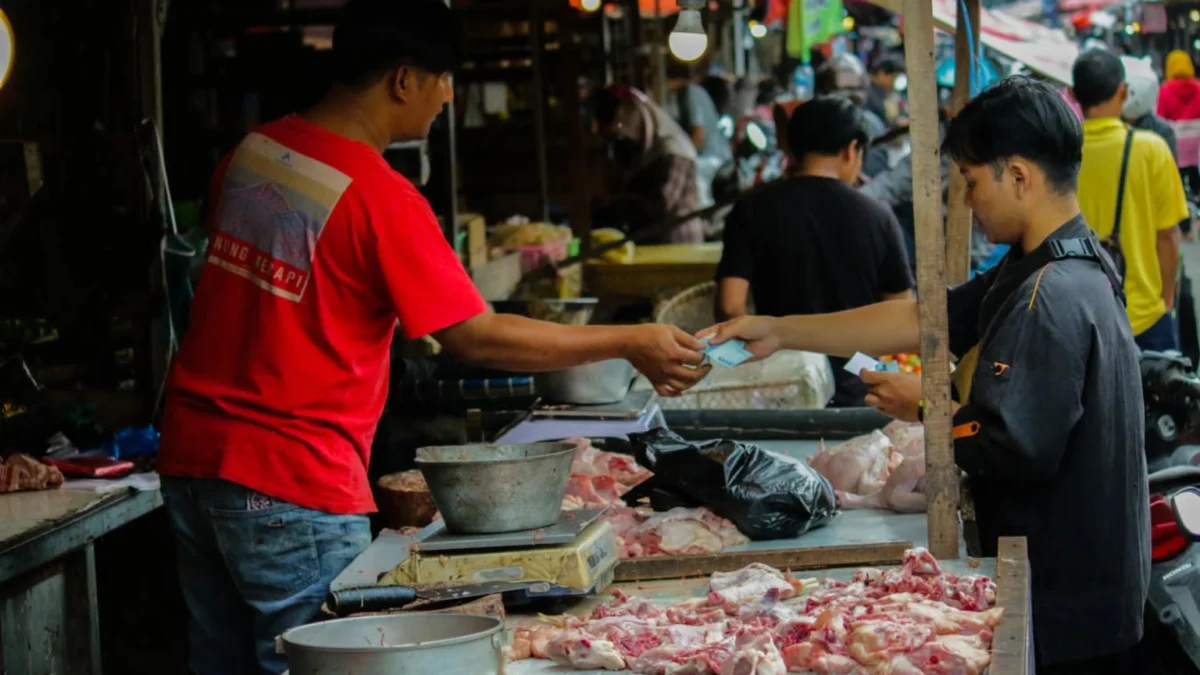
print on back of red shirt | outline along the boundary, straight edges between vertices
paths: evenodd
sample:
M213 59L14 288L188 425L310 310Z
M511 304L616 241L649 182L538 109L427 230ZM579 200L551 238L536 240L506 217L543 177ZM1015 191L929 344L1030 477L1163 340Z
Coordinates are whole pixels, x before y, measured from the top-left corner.
M237 149L226 171L213 239L208 251L208 261L250 281L264 290L293 302L300 302L309 283L317 242L333 209L351 181L349 177L333 168L282 145L262 134L251 133Z

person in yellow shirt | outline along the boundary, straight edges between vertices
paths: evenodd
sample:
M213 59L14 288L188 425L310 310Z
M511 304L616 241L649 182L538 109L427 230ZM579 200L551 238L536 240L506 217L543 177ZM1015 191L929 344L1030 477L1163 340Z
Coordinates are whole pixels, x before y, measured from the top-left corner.
M1073 66L1073 94L1084 114L1083 161L1079 176L1078 196L1083 216L1101 239L1110 238L1119 220L1118 244L1126 264L1124 287L1127 297L1127 311L1137 345L1144 350L1179 350L1178 334L1173 314L1180 252L1180 223L1189 216L1184 189L1170 149L1161 136L1145 131L1135 132L1121 120L1122 107L1128 95L1125 72L1118 55L1095 48L1082 54Z

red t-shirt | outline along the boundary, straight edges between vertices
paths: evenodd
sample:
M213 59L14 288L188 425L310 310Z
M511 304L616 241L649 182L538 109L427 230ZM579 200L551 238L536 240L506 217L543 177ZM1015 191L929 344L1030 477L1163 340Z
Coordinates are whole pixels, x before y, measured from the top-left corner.
M374 150L291 115L252 132L217 169L207 263L194 299L190 321L168 383L158 469L165 475L226 479L257 491L305 507L343 515L375 511L367 474L370 447L388 390L390 349L395 329L412 339L459 323L484 311L487 307L449 246L427 201Z

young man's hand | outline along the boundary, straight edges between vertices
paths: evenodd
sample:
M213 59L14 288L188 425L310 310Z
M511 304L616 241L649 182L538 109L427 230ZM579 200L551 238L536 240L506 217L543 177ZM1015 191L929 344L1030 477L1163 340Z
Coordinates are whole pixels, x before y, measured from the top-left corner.
M753 356L752 361L761 360L781 350L781 339L779 335L779 323L776 318L763 316L743 316L706 329L700 332L697 337L702 338L712 335L710 344L717 345L732 339L740 339L746 343L746 348Z
M628 346L628 359L640 373L646 376L661 396L677 396L702 380L712 367L699 367L704 359L702 343L675 326L659 324L646 324L631 328L632 338Z
M921 377L915 374L871 371L865 369L859 374L869 391L865 398L866 403L895 419L908 422L919 422L919 402L921 398Z

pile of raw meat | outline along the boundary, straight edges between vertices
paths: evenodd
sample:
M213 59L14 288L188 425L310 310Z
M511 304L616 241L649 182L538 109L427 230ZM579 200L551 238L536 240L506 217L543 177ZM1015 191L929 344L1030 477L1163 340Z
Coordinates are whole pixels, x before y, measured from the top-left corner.
M597 449L586 439L569 439L578 446L562 508L566 510L585 508L609 508L600 518L611 523L618 541L618 550L621 558L715 553L749 541L730 521L716 515L706 508L678 508L658 514L647 508L626 507L619 497L653 475L630 457Z
M888 509L904 513L924 512L926 508L924 489L925 458L923 425L896 421L881 430L853 438L827 450L822 442L820 452L809 459L810 465L829 480L836 492L839 507L845 509L868 508Z
M559 617L516 629L509 659L546 658L578 670L624 670L652 675L781 675L786 672L811 672L821 675L980 675L989 663L993 632L1003 612L995 606L995 583L979 575L956 576L945 572L924 548L907 550L900 570L859 569L852 582L799 580L766 565L753 564L736 572L712 574L709 595L665 607L615 590L613 602L596 608L588 618Z

